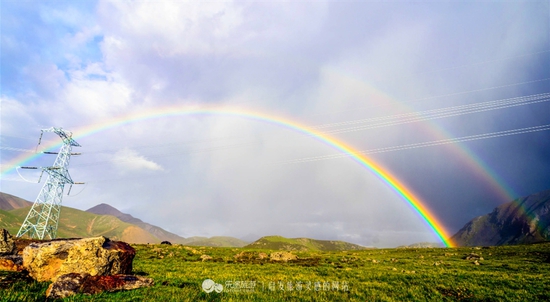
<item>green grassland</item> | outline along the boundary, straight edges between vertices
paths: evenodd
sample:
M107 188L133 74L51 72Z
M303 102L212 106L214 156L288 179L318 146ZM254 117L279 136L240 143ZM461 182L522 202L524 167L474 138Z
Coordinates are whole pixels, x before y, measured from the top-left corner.
M299 258L286 262L271 261L267 256L274 251L265 249L154 245L133 245L137 250L133 273L155 279L154 287L123 292L105 293L93 296L78 295L66 300L73 301L458 301L550 301L550 243L526 245L476 248L435 248L379 249L344 251L292 251ZM16 281L8 282L15 274L1 273L0 278L8 281L0 282L0 301L43 301L48 283ZM207 293L202 290L201 283L208 278L224 286L224 291Z
M322 251L355 250L364 249L364 247L346 242L341 241L323 240L319 240L307 238L287 238L280 236L266 236L246 246L246 248L259 248L275 250L304 251Z

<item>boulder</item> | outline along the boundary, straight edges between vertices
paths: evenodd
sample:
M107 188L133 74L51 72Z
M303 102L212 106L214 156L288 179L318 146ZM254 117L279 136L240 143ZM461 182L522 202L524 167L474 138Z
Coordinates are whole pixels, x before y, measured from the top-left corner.
M200 258L203 262L212 260L214 258L208 255L204 254L200 256Z
M24 270L23 264L22 261L22 257L19 255L10 255L8 256L0 256L0 270L7 271L13 271L20 272Z
M10 255L14 255L17 251L15 243L13 239L7 230L3 229L0 229L0 256Z
M55 281L59 276L70 273L86 273L92 276L101 275L99 276L122 274L129 274L132 270L132 262L135 255L135 250L126 243L122 242L112 241L104 237L97 237L93 238L60 240L30 243L23 251L23 265L31 277L38 281Z
M0 229L0 270L7 271L23 271L22 261L22 257L18 254L16 243L8 231L4 229Z
M271 261L282 261L286 262L290 260L296 260L297 258L297 256L289 252L283 251L278 251L280 252L275 252L270 254L269 257Z
M115 291L136 289L142 287L149 287L153 285L153 280L149 278L139 276L129 275L92 276L86 273L70 273L59 276L56 281L49 286L46 292L47 298L64 298L78 293L91 294L96 294L106 291L111 292Z

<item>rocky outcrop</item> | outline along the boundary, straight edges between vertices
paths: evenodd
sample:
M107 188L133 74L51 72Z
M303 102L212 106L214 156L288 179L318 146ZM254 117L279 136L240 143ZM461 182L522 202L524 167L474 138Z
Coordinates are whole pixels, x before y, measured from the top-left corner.
M22 257L19 255L8 255L6 256L0 256L0 270L9 271L14 271L19 272L24 270L23 264L22 261Z
M7 230L4 229L0 229L0 270L9 271L23 271L24 269L22 265L22 257L17 254L17 247L15 242Z
M92 276L86 273L69 273L58 277L56 281L49 286L46 292L47 298L64 298L78 293L91 294L95 294L106 291L111 292L115 291L136 289L142 287L148 287L153 285L153 279L131 275Z
M132 270L132 262L135 255L135 250L130 246L123 242L111 241L108 238L102 237L93 238L60 240L29 244L23 251L23 265L31 277L38 281L55 281L59 276L70 273L86 273L92 276L101 275L130 274Z
M497 207L490 213L486 215L477 217L470 221L451 238L452 242L459 246L486 246L520 244L526 244L546 241L550 241L550 189L512 201Z
M275 252L270 254L269 257L271 261L282 261L286 262L290 260L296 260L297 258L297 256L289 252L283 251L279 251L281 252Z
M53 298L63 298L78 293L93 294L106 291L128 290L153 285L153 279L137 276L129 275L132 271L132 262L136 251L126 243L110 240L104 237L77 239L61 239L45 241L28 239L12 238L6 230L0 229L0 270L20 272L5 276L21 276L39 281L54 281L47 290L47 296ZM9 283L6 278L0 278L1 283Z
M0 229L0 256L11 255L15 254L16 250L16 246L14 241L12 237L10 235L7 230L3 229Z

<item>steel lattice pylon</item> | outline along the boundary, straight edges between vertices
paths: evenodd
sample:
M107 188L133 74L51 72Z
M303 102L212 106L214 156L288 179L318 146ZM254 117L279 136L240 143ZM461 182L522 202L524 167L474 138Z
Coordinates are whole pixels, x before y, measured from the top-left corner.
M47 154L58 154L53 166L40 168L34 167L20 167L30 169L42 169L42 173L44 172L48 173L48 177L19 231L17 237L27 236L31 238L44 239L47 235L51 240L56 238L62 199L64 191L65 184L75 184L68 173L68 168L71 155L77 155L80 153L70 153L73 146L81 147L78 143L72 139L72 133L59 128L53 128L43 129L40 137L39 144L44 132L53 132L60 136L63 142L59 152L43 152Z

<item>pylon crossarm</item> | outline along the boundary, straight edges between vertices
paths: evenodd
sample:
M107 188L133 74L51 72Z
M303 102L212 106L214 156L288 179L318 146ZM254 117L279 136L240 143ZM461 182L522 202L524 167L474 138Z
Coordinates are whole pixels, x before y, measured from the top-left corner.
M59 172L54 169L46 168L45 171L49 173L51 176L53 173L53 177L57 178L57 179L61 180L60 182L71 184L73 184L74 183L70 177L68 173ZM56 168L58 167L53 167Z

